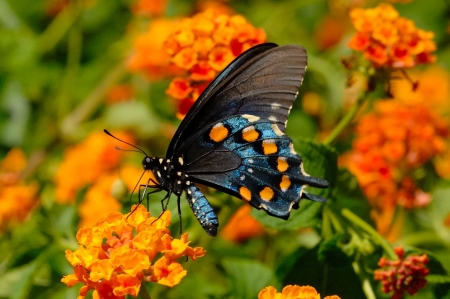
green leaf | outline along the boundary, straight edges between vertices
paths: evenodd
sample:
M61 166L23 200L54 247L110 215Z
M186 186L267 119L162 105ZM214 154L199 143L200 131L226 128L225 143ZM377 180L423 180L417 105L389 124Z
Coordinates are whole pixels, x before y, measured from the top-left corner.
M309 285L314 287L323 298L330 295L336 295L342 298L366 298L362 290L359 278L355 273L351 265L347 264L348 265L334 266L318 261L318 253L319 245L314 248L310 249L305 252L304 249L299 249L299 253L297 259L291 260L291 270L285 273L285 277L283 281L283 285Z
M300 208L297 210L293 210L289 219L287 220L282 219L271 216L261 210L252 209L251 214L252 216L265 226L269 228L281 230L290 230L294 231L300 229L300 228L311 227L319 225L321 221L320 216L323 204L306 200L303 200L300 205Z
M105 120L107 128L131 129L138 134L146 137L154 135L160 130L160 123L158 117L152 113L152 112L144 103L136 101L129 101L109 106L105 114Z
M239 259L225 259L222 263L227 273L232 285L231 289L233 298L247 299L253 298L257 298L258 293L265 287L271 285L275 285L276 281L274 276L272 270L256 261Z
M360 187L358 182L355 176L346 169L342 168L339 168L338 171L336 183L333 189L333 196L336 200L335 203L343 207L347 208L370 224L372 226L374 226L374 223L370 216L371 208L363 192Z

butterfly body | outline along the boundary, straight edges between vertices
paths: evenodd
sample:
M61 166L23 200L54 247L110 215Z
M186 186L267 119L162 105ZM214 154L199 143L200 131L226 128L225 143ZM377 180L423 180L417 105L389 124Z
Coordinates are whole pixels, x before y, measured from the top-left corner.
M213 236L217 234L218 222L217 217L203 193L195 184L199 183L220 190L243 200L275 217L287 219L292 208L297 209L302 198L324 202L323 198L311 194L305 191L306 186L325 188L329 183L321 178L312 177L304 171L302 158L296 153L291 139L285 134L287 119L303 79L306 69L307 55L305 49L299 46L287 46L279 47L274 44L262 44L246 51L233 61L205 90L182 121L170 144L165 158L154 158L146 156L142 163L145 170L152 170L157 181L150 186L167 192L166 199L175 194L179 200L184 191L188 202L196 217L207 233Z

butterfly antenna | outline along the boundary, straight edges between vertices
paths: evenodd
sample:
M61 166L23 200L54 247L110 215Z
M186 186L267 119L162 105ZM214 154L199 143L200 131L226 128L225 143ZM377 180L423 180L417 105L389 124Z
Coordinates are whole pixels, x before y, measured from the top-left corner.
M119 141L131 146L132 147L136 149L137 150L125 150L117 146L115 148L119 150L127 151L131 151L140 152L144 154L144 155L148 157L148 155L141 149L130 143L120 139L110 133L108 130L104 129L104 132L111 137Z

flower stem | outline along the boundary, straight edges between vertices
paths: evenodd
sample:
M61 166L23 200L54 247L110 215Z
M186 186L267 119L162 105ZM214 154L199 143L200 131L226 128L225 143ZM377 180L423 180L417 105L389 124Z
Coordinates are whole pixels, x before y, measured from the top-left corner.
M77 126L93 113L95 112L99 105L103 104L103 97L107 90L124 74L125 70L125 65L124 61L120 61L117 65L112 68L105 76L103 79L96 87L83 101L75 110L64 119L61 126L61 130L63 135L69 135L75 130Z
M354 224L362 229L372 237L374 241L382 247L385 253L390 260L397 260L398 258L393 249L390 243L386 240L373 228L370 225L348 209L344 207L341 211L342 216Z
M363 292L365 293L367 299L376 299L376 297L369 279L368 280L367 274L361 273L362 271L360 270L361 268L358 262L354 261L352 264L352 266L356 274L357 274L361 277L362 285Z
M149 294L147 289L144 284L141 284L139 292L139 297L140 295L141 299L151 299L151 298L150 294Z
M366 95L364 92L357 100L355 104L347 113L336 126L325 139L322 144L328 145L332 143L340 134L347 126L353 119L356 114L359 110L363 103Z

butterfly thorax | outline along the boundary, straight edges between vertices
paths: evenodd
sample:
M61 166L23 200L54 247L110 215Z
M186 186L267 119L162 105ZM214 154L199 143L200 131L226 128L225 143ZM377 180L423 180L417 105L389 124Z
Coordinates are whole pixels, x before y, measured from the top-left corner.
M148 156L143 159L142 163L144 170L148 170L152 171L156 179L156 185L162 189L167 191L171 190L171 192L179 196L184 190L186 186L191 184L188 178L188 176L184 171L183 163L183 159L179 158L174 161L167 159L159 157L148 157Z

